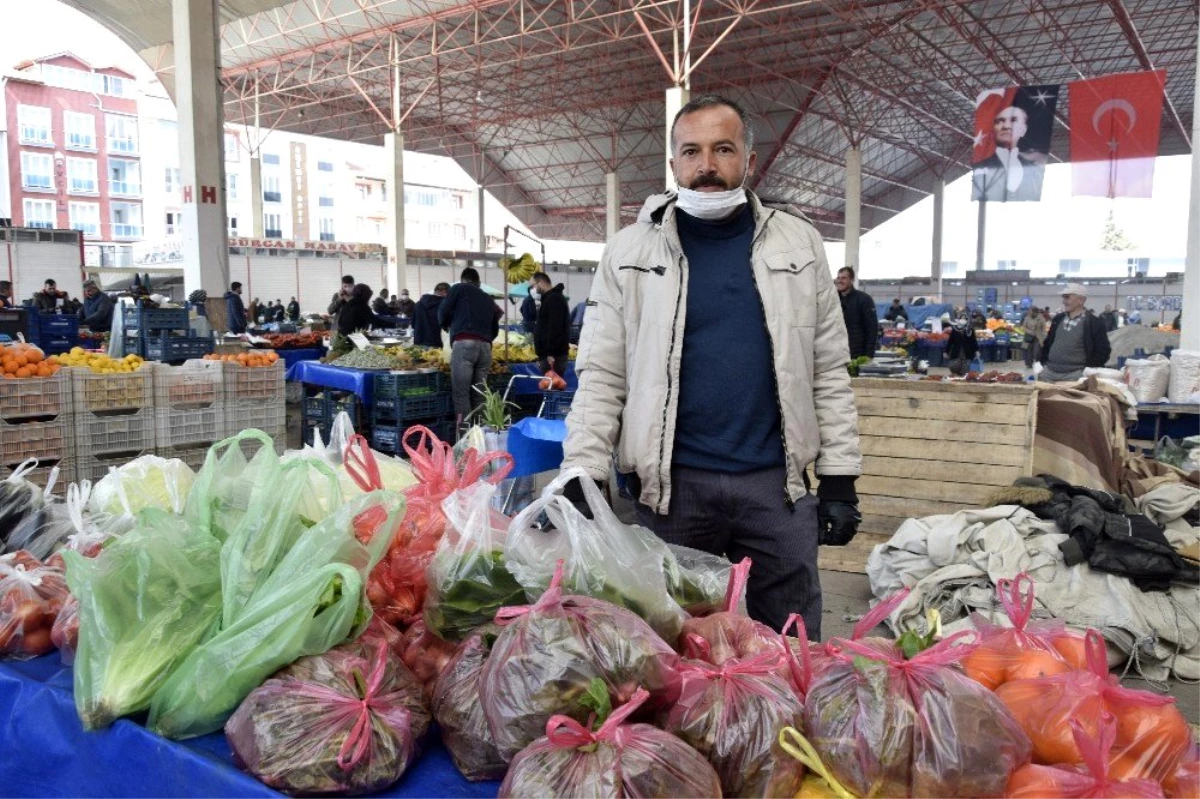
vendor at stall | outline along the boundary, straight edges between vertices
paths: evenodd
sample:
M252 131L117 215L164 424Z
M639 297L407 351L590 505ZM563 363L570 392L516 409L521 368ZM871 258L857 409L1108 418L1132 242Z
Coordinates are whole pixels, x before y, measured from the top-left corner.
M89 279L83 283L84 299L83 305L79 312L80 323L94 332L107 332L111 329L114 305L112 299L105 293L100 290L95 280Z
M1111 347L1103 320L1086 310L1088 291L1087 286L1077 283L1069 283L1061 290L1064 310L1054 318L1044 344L1040 360L1044 367L1038 379L1048 382L1070 382L1082 378L1085 368L1103 368L1111 356Z
M340 309L337 315L337 333L342 336L347 337L356 332L369 330L373 326L379 325L379 320L376 314L371 310L370 301L374 291L367 284L357 284L353 288L348 299Z

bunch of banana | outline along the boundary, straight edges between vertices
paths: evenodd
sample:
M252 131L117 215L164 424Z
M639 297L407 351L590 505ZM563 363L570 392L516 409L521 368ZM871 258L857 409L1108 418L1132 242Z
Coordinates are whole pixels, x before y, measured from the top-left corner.
M541 267L528 252L515 259L505 255L500 260L499 265L505 272L508 283L514 285L527 282Z

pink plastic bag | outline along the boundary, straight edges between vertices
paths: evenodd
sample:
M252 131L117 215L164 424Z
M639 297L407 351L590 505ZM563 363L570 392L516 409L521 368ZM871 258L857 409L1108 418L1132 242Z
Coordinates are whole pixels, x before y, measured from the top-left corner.
M549 587L534 605L501 609L495 619L503 628L484 667L481 682L481 702L498 751L507 760L544 733L546 723L554 716L565 715L584 723L588 713L578 702L595 677L604 681L615 707L628 702L640 687L650 692L649 711L671 704L679 694L678 656L643 620L630 612L605 601L562 594L562 563L558 564Z
M1089 736L1077 720L1071 719L1068 724L1084 760L1083 767L1066 765L1048 766L1030 764L1019 769L1011 776L1005 796L1012 799L1158 799L1164 796L1162 785L1152 780L1142 779L1121 780L1110 776L1110 755L1116 736L1116 720L1110 713L1103 713L1097 739Z
M731 660L740 660L766 653L784 654L778 635L767 626L737 612L738 601L744 593L752 561L746 558L732 567L724 605L721 611L704 617L688 619L683 624L678 646L686 657L720 666Z
M455 645L441 639L427 630L422 619L417 619L401 636L400 644L398 650L402 660L422 684L427 696L431 695L438 677L455 652Z
M910 593L910 589L905 588L880 601L857 622L853 629L849 640L861 642L877 650L882 654L891 653L895 644L889 639L866 637L895 610ZM840 650L839 644L842 639L834 638L823 644L806 640L806 633L801 622L798 626L798 638L791 638L786 635L788 629L799 617L792 616L782 632L789 647L796 656L800 655L802 649L807 651L809 673L813 679L824 671L827 666L831 664Z
M858 796L1001 797L1013 770L1030 761L1031 747L1028 738L993 694L951 666L969 651L962 639L972 633L959 633L907 660L897 648L887 655L860 641L841 641L833 662L813 680L806 702L804 731L822 760L837 780Z
M499 631L497 627L489 625L473 632L463 641L438 678L433 694L433 712L441 732L443 741L460 772L470 781L502 779L508 767L496 747L484 713L480 697L480 680L483 669Z
M546 724L545 736L536 740L515 757L499 792L499 797L528 797L532 799L558 799L562 797L592 797L596 799L624 799L628 797L694 797L698 799L721 796L720 782L711 765L697 752L676 737L647 724L628 724L628 719L650 696L640 688L625 706L618 709L594 732L573 718L561 715L552 717Z
M272 788L294 795L325 794L366 794L385 789L399 779L417 755L417 744L431 722L420 685L380 639L370 647L359 644L342 645L322 655L301 658L250 693L226 724L225 730L236 764Z

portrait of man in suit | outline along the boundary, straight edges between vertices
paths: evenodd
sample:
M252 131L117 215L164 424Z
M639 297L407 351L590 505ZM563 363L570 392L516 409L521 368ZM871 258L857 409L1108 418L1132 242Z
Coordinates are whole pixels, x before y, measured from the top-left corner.
M974 165L972 195L972 200L1001 201L1040 201L1047 154L1029 147L1021 149L1022 140L1026 138L1030 127L1029 112L1012 104L996 113L992 123L991 135L995 145L995 153Z

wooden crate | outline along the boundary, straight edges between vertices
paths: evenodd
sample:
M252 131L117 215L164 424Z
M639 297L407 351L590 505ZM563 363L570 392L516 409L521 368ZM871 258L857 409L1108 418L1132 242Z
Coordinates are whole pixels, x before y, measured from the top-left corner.
M858 423L863 459L863 473L856 483L863 520L858 536L846 548L822 547L820 568L863 573L870 551L890 537L905 519L953 512L982 504L997 488L1010 485L1018 477L1032 475L1037 408L1037 390L1028 384L997 384L945 383L867 378L852 379L859 417Z

